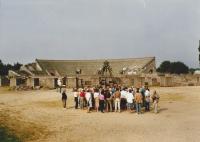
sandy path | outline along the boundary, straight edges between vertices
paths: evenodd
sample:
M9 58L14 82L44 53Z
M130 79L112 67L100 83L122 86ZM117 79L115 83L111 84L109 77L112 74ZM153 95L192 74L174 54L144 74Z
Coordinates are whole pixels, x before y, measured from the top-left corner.
M187 141L198 142L200 139L200 122L199 124L200 116L200 87L177 87L175 88L156 88L161 95L160 110L161 110L159 114L147 113L140 115L133 113L126 112L118 113L92 113L88 114L84 111L79 110L75 110L72 108L73 104L73 99L70 95L68 102L68 109L64 111L61 107L60 96L55 90L47 91L37 91L15 92L0 92L0 115L5 117L0 121L13 129L16 133L26 141L67 142L87 142L91 141L102 142L109 142L113 141L120 142L138 141L143 142L159 141L166 142L189 142ZM27 136L30 132L32 136ZM24 131L26 136L22 135Z

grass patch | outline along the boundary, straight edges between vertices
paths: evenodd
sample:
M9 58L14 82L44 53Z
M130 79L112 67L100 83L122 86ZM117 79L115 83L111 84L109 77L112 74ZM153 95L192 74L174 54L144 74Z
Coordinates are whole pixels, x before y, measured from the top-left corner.
M0 125L0 141L5 142L23 142L18 138L14 135L15 134L10 133L9 129L5 127L1 127Z
M27 122L23 120L20 116L20 113L16 112L11 112L8 110L2 110L4 111L0 111L0 127L2 131L2 138L7 139L9 140L7 141L10 142L12 141L8 141L11 139L15 140L16 142L33 141L39 139L39 138L41 139L45 138L48 134L49 133L46 128L42 124L38 124L31 122ZM13 115L11 116L12 113L15 113L14 117ZM6 140L5 142L7 142Z

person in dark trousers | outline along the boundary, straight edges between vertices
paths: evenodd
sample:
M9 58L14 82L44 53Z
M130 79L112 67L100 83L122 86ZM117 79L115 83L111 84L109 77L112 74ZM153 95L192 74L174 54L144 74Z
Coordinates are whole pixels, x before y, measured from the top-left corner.
M140 90L140 92L142 96L142 102L141 107L145 107L146 103L145 98L145 91L146 91L145 87L142 87Z
M78 109L78 100L79 94L78 89L74 88L74 99L75 105L75 109Z
M102 90L99 97L99 107L101 112L104 113L104 107L105 99L104 94L104 90Z
M106 111L109 112L109 111L112 112L112 101L111 94L109 90L109 89L108 87L105 91L105 96L104 94L105 99L104 97L106 106Z
M62 98L63 108L66 108L67 97L66 90L64 90L62 94Z

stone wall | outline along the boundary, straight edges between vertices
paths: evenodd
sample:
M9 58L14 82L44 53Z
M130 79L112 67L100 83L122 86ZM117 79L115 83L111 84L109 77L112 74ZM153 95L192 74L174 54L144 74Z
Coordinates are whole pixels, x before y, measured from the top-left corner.
M67 79L67 87L71 88L75 88L76 86L76 77L70 77L68 78Z
M32 78L28 78L26 81L26 85L30 87L34 87L34 79Z
M16 87L17 86L16 83L16 78L10 78L10 87Z
M44 88L54 89L56 87L55 82L55 78L49 77L40 77L39 80L39 85L43 87Z

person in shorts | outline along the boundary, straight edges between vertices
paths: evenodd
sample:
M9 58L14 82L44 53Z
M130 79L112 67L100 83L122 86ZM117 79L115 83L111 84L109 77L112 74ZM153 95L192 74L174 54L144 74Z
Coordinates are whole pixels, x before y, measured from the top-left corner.
M134 97L131 89L130 88L126 96L127 104L127 110L131 112L132 112L133 106L133 101Z

